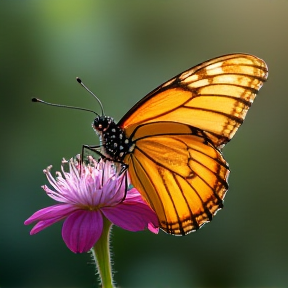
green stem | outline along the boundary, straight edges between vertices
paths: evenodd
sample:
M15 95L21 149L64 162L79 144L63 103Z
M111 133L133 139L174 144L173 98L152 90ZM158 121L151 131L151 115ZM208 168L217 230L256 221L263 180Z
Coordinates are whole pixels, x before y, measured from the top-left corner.
M93 256L97 267L102 286L100 287L105 288L116 288L113 284L113 279L112 275L111 262L110 256L109 243L110 229L112 228L112 224L107 218L103 217L103 231L101 236L94 246L91 250Z

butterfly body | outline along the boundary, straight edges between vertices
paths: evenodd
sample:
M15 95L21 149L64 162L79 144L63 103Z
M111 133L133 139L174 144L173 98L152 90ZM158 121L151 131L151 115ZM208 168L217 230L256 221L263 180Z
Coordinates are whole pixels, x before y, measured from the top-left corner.
M165 232L176 235L183 235L196 230L211 220L218 210L223 207L223 201L228 188L229 167L222 155L222 148L229 142L243 122L247 112L263 83L268 78L268 68L264 61L252 55L246 54L231 54L215 58L202 63L174 77L151 92L141 100L116 124L111 117L103 116L97 117L92 126L100 137L104 156L118 162L122 162L127 168L132 184L141 194L158 216L160 226Z
M99 136L103 155L108 158L117 161L122 162L127 153L132 152L133 148L133 144L126 136L124 130L119 127L115 122L113 118L108 116L99 116L94 119L92 126L97 134Z

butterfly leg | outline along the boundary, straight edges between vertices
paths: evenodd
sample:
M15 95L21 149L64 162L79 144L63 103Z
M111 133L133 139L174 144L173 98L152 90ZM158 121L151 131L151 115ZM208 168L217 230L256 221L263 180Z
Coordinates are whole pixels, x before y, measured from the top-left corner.
M82 145L81 158L81 162L85 161L84 160L84 154L85 150L89 150L95 153L103 159L105 160L108 158L104 156L99 150L99 148L102 146L96 145Z
M116 163L120 163L121 164L121 168L119 172L119 174L121 174L125 172L128 168L128 165L123 162L123 161L112 159L107 157L98 150L101 146L97 145L92 146L90 145L84 145L86 144L82 145L81 160L81 164L84 160L84 156L85 150L89 150L95 153L100 156L101 159L103 159L103 161L108 161Z

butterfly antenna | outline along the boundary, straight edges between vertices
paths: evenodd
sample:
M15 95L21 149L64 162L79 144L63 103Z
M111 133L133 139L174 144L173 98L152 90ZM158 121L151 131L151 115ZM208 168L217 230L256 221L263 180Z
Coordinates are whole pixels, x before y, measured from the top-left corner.
M102 116L104 116L105 115L103 106L99 98L85 85L79 77L76 77L77 82L87 91L97 100L101 108Z
M98 116L100 115L94 111L93 111L89 109L73 106L64 105L51 103L47 102L37 98L32 98L32 102L36 102L48 105L57 107L73 109L78 110L86 111L91 112L97 115Z

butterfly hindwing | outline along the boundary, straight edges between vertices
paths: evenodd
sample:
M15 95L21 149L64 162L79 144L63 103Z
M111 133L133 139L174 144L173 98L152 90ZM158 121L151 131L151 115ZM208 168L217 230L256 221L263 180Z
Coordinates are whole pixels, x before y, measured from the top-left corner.
M205 223L211 220L216 211L222 207L222 201L228 188L227 180L229 173L229 169L227 164L218 150L213 147L213 146L200 130L184 124L169 122L156 122L139 126L133 137L135 145L135 149L133 153L127 156L128 171L131 179L132 185L137 188L156 213L159 219L160 227L168 233L179 235L183 235L198 229Z

